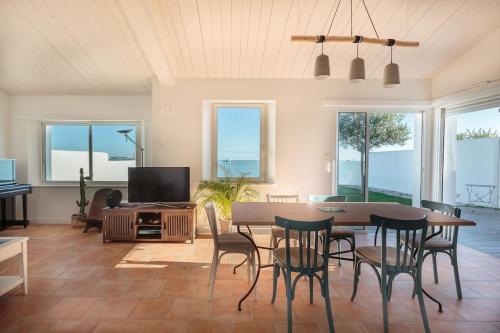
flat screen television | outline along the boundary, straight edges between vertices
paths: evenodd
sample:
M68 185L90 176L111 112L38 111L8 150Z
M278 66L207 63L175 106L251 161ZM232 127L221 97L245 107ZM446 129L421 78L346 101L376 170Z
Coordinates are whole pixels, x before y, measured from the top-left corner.
M141 202L145 203L152 202L179 203L185 203L190 202L190 167L130 167L128 170L128 202Z

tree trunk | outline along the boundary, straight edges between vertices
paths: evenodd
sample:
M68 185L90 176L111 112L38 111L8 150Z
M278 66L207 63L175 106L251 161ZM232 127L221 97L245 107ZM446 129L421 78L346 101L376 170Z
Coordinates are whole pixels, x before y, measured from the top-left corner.
M362 201L365 201L365 153L363 150L361 153L361 164L360 168L361 174L361 188L360 192L362 196Z

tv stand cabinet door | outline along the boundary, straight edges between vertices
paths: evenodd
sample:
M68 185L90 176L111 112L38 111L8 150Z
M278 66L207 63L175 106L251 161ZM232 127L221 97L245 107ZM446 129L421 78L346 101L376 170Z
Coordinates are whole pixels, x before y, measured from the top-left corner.
M169 209L162 212L162 239L167 241L180 241L193 240L193 233L194 211L193 209Z
M136 212L121 212L117 211L115 212L104 212L103 229L103 241L110 240L121 240L126 241L135 239L135 228Z

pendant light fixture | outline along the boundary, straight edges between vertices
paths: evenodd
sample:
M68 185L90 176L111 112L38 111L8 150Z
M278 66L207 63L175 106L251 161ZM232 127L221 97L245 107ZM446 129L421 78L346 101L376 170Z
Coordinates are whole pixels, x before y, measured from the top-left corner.
M315 65L314 70L314 77L319 80L327 79L330 75L330 68L329 57L323 53L323 46L324 40L320 40L319 43L321 43L321 54L316 57Z
M341 0L339 0L334 14L327 33L326 35L317 36L316 43L321 43L321 54L316 57L314 71L314 77L319 80L322 80L327 78L331 75L329 57L323 53L324 49L324 43L331 30L340 5Z
M390 47L391 52L390 53L390 63L385 66L384 71L383 80L383 84L385 88L391 88L396 86L400 84L400 81L399 68L398 64L392 62L392 53L394 40L389 40L388 44L391 44Z
M351 83L359 83L365 80L365 66L364 59L359 58L359 43L364 39L360 36L354 36L355 38L354 42L356 45L356 58L351 61L349 73L349 79ZM353 5L352 0L350 2L350 18L351 32L351 36L353 36Z
M327 42L336 43L356 43L356 58L351 61L349 72L349 80L354 83L361 82L366 79L365 72L365 60L359 57L359 44L362 43L379 45L383 46L387 46L391 48L391 62L384 67L383 87L394 87L400 84L399 65L392 62L392 51L393 47L419 47L419 41L409 41L390 39L384 39L379 36L371 16L366 5L365 0L361 0L369 19L375 34L376 38L354 35L352 29L353 20L352 11L352 0L351 3L351 36L341 36L329 35L339 7L342 0L338 0L337 6L331 22L330 27L326 35L295 35L291 37L291 41L322 43L322 53L316 58L314 76L318 79L324 79L330 76L330 72L329 59L327 55L323 54L323 44Z

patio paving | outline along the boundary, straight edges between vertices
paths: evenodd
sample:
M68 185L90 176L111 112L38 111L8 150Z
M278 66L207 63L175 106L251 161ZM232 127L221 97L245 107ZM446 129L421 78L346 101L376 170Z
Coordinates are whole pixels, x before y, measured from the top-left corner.
M466 227L460 229L459 236L459 243L463 244L493 256L500 258L500 209L473 207L461 207L462 211L462 217L476 222L477 226L472 228Z

